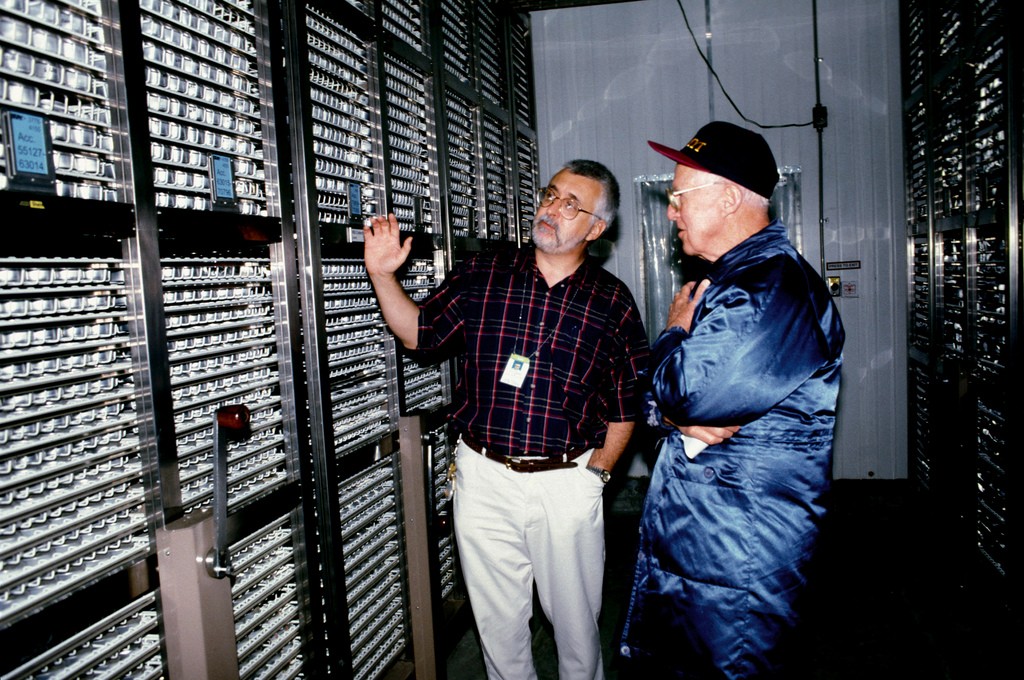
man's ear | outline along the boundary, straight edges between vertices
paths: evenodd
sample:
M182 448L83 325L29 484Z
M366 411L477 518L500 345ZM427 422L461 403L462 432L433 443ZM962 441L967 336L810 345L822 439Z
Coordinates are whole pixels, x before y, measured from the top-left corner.
M735 212L740 208L743 203L743 192L739 186L730 182L726 182L720 200L724 211L728 214Z
M608 225L604 219L599 219L594 224L586 235L585 240L590 241L596 241L606 230Z

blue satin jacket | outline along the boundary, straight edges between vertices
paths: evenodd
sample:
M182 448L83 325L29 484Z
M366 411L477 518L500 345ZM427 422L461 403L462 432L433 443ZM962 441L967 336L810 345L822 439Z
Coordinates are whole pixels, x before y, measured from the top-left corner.
M720 678L783 677L784 642L797 623L796 597L801 593L826 509L825 497L830 485L833 434L844 339L843 323L821 278L790 245L783 225L776 221L717 260L709 271L710 284L696 310L691 330L666 329L652 346L650 421L662 426L662 416L677 424L742 425L738 433L720 445L707 447L692 460L685 455L679 432L666 428L643 511L636 573L620 653L654 678Z

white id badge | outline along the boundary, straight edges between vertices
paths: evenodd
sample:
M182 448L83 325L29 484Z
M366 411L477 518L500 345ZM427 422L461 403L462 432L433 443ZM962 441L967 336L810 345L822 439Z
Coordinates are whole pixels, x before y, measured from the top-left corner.
M501 377L501 383L519 388L523 385L529 368L530 362L529 358L516 354L511 354Z

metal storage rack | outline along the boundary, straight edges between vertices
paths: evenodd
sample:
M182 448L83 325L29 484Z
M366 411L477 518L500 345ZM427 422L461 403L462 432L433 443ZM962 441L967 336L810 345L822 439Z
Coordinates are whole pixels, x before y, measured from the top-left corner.
M313 7L306 7L306 21L310 80L313 150L315 157L318 218L321 225L359 226L362 216L376 214L379 203L378 188L382 183L378 136L374 133L377 102L373 86L373 48L355 34Z
M167 0L140 0L142 34L153 176L156 206L201 210L220 204L234 204L243 215L267 215L267 186L266 179L259 65L267 63L256 50L261 38L252 2L215 2L211 0L188 0L178 3ZM232 178L214 172L217 162L231 164ZM230 186L216 186L219 177Z
M400 368L399 401L402 414L433 411L444 406L449 400L450 385L447 367L443 365L417 363L402 351ZM401 283L414 301L419 302L426 298L432 288L440 282L439 271L434 258L413 254Z
M1020 606L1020 469L1008 452L1020 448L1020 439L1010 426L1012 388L1020 379L1018 328L1021 306L1021 121L1020 53L1011 40L1011 3L995 0L933 3L905 0L902 9L909 280L908 320L910 448L915 485L935 509L956 562L958 578L997 594L996 600Z
M0 17L0 105L10 111L45 120L47 124L39 133L52 140L50 171L26 173L36 186L47 186L57 196L106 201L126 201L125 168L126 157L121 133L125 118L118 96L115 50L119 43L119 36L106 3L98 0L81 0L65 3L45 1L5 0ZM19 182L19 172L11 178L12 160L0 150L0 167L8 172L0 178L0 189ZM34 149L26 149L25 161Z
M431 519L437 542L437 568L439 573L440 599L447 602L455 593L458 583L456 564L455 538L451 518L451 507L453 486L450 477L451 467L454 463L455 443L449 436L446 428L443 423L436 423L424 433L427 458L429 464L432 507Z
M340 490L342 533L344 543L347 602L349 613L349 633L352 650L352 677L357 680L380 677L406 647L408 639L406 628L407 616L403 569L401 525L398 508L398 486L395 461L384 459L350 479L343 481Z
M328 258L323 261L325 311L330 378L332 418L334 425L334 447L338 455L379 440L393 431L393 420L389 397L386 331L361 259Z
M436 161L432 151L436 146L433 130L433 98L428 86L428 74L412 62L397 55L385 54L382 60L382 95L389 176L391 180L389 198L391 202L390 211L394 213L403 229L430 234L441 234L440 220L436 218L436 186L431 184L431 175L436 176Z
M478 144L479 135L477 122L470 100L452 91L447 91L445 97L447 164L450 210L449 220L453 236L464 237L476 236L478 231L479 181L476 161L479 157Z
M0 501L3 542L0 551L0 617L16 621L105 576L145 558L152 548L146 525L144 464L135 399L136 380L132 367L124 268L119 258L10 257L0 260L0 279L4 280L3 310L0 322L0 352L3 356L0 425Z
M440 3L440 17L441 51L445 70L450 76L463 83L469 83L472 77L471 30L472 18L470 13L473 5L472 0L450 0Z
M241 678L258 677L291 678L304 676L302 628L304 616L300 608L300 592L296 585L299 578L294 560L294 534L289 516L278 519L230 547L235 571L235 581L232 586L232 599L238 650L239 673Z
M10 671L10 677L79 677L91 674L101 677L131 677L153 679L164 677L164 666L161 656L160 638L155 594L150 594L95 622L83 620L88 625L77 634Z
M484 188L484 201L486 221L486 237L494 240L515 241L515 231L510 231L511 222L510 217L510 170L507 157L509 147L508 126L497 117L485 111L482 115L482 123L481 127Z
M251 437L229 446L229 504L233 506L267 493L288 481L281 396L276 386L280 383L275 328L273 288L270 278L271 263L269 257L244 257L239 253L214 252L199 258L169 257L162 259L164 305L177 450L177 460L182 504L186 512L209 502L212 496L213 416L219 406L232 403L245 404L252 412Z
M268 0L0 0L0 208L12 229L0 262L0 568L0 676L7 677L318 677L371 678L443 675L443 664L415 667L421 657L444 658L444 629L462 607L457 555L442 488L452 449L445 418L453 380L448 365L420 366L401 354L381 318L362 261L362 227L367 216L395 212L416 247L402 284L420 300L465 252L528 240L536 180L535 136L530 128L528 20L492 0L302 2ZM222 437L224 409L246 414L240 431ZM402 421L423 421L425 437L401 441ZM430 617L416 619L409 601L428 590ZM409 565L421 560L430 571L411 577ZM416 543L420 514L432 522Z
M509 100L508 83L509 71L505 54L505 43L504 34L506 29L498 20L498 2L491 0L483 0L475 4L475 16L477 31L476 50L477 54L476 65L477 81L480 92L486 100L505 110Z

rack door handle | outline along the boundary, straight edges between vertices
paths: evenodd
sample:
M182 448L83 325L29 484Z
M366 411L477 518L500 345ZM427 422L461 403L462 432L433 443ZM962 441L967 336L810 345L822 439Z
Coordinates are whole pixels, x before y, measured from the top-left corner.
M228 486L228 459L227 444L229 439L239 439L245 437L249 432L250 411L246 405L237 404L220 407L214 414L213 431L214 446L213 453L213 500L214 544L205 558L206 569L211 577L219 579L233 576L233 572L228 549L227 526Z

